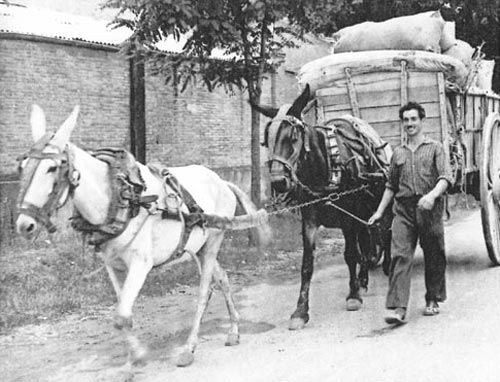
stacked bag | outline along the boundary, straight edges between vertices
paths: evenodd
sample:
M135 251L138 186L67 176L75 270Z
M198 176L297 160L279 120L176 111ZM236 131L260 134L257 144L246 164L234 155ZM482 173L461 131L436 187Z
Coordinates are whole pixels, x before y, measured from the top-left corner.
M432 11L413 15L394 18L381 22L365 22L341 29L333 35L333 53L360 52L386 50L405 50L430 52L436 54L435 60L440 61L443 55L458 60L462 65L454 62L455 69L446 71L454 75L447 77L450 87L456 90L466 90L472 86L480 87L484 90L491 90L491 80L494 62L482 61L480 55L466 42L455 38L455 23L445 21L442 17L440 11ZM448 64L451 60L445 60Z
M345 68L356 70L357 74L375 72L399 72L401 69L400 62L405 61L408 67L425 72L443 72L447 82L448 88L453 89L457 87L464 90L468 76L468 71L461 61L452 57L430 52L411 50L379 50L375 51L352 52L329 55L305 64L300 70L298 76L298 82L301 89L308 83L312 92L316 92L316 90L332 86L339 80L345 80Z
M340 30L333 35L334 43L334 53L338 53L360 51L383 50L420 50L441 53L442 48L440 44L445 22L439 11L434 12L427 12L415 15L393 18L383 22L366 22L354 25ZM448 49L453 43L447 40L445 42Z

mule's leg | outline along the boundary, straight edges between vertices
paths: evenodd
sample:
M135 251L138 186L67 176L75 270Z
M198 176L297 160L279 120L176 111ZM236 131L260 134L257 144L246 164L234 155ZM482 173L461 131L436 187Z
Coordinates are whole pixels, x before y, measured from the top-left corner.
M146 260L146 257L135 253L133 258L129 265L128 272L119 297L115 320L115 327L122 332L129 345L129 361L134 364L144 361L147 353L146 349L132 332L132 308L136 298L145 281L147 275L152 268L152 263Z
M309 290L314 268L314 255L316 236L319 226L316 222L315 216L310 209L303 209L302 214L302 227L303 249L303 253L301 273L301 287L297 307L291 317L289 325L289 330L301 330L309 320L309 304Z
M376 250L376 246L375 246L370 238L370 233L366 227L359 226L356 228L357 234L356 234L359 245L360 252L358 256L360 267L358 275L358 282L360 287L366 290L368 289L369 276L370 260L373 254Z
M382 267L383 271L386 276L389 276L390 270L391 260L391 247L392 231L389 229L384 232L383 239L383 246L384 250L383 255L383 262Z
M228 333L227 339L225 343L226 346L231 346L239 344L239 314L236 309L231 291L229 282L226 271L221 267L218 261L216 260L214 270L214 279L222 291L224 296L229 315L230 321L230 329Z
M212 232L203 248L199 251L202 264L202 270L200 278L199 294L196 313L193 321L193 325L189 336L183 350L179 355L176 361L177 366L189 366L194 360L194 353L198 340L198 336L202 318L208 304L210 293L210 287L214 272L214 268L216 263L216 259L223 237L224 232Z
M362 305L362 299L359 293L359 281L356 272L360 256L358 248L357 236L352 227L344 227L342 229L345 241L345 245L344 258L349 270L350 281L349 282L350 292L346 299L346 304L347 310L352 311L359 310Z
M116 294L119 303L122 287L120 280L119 280L115 270L111 265L106 264L105 266L109 277Z

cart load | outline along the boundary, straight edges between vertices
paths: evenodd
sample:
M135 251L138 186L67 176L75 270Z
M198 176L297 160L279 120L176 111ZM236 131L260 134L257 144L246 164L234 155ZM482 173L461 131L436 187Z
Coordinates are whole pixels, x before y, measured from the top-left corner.
M480 48L476 49L466 42L455 38L455 22L444 21L439 10L394 18L381 22L365 22L344 28L340 30L332 36L334 42L332 50L335 54L351 52L367 52L370 56L374 55L377 60L383 59L384 55L374 51L406 50L442 54L441 58L437 56L416 56L417 66L426 71L433 71L444 65L451 65L452 69L442 69L451 89L458 91L465 91L471 87L478 88L491 91L491 82L487 82L493 73L493 68L490 62L482 63L483 55ZM464 64L457 67L457 63L447 59L451 57ZM351 59L364 58L355 55Z
M457 88L461 89L467 84L469 72L461 61L452 57L429 52L409 50L381 50L366 52L355 52L329 55L305 64L300 70L298 77L299 85L304 86L308 84L313 92L319 89L334 86L340 82L345 81L348 75L353 76L360 76L371 73L384 73L393 72L398 73L402 71L438 73L443 73L450 89Z

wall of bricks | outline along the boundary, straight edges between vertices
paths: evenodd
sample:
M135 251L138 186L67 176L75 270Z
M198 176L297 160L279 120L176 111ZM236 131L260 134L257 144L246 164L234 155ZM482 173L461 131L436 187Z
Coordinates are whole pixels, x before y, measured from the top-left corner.
M72 137L73 142L85 148L94 148L106 145L122 147L129 147L129 102L130 94L128 62L114 52L38 41L0 39L0 177L9 177L15 174L17 165L15 158L30 146L32 142L29 120L32 103L40 105L46 113L48 127L54 129L64 122L75 105L80 104L80 113L77 126Z
M189 87L182 93L176 94L170 86L166 87L161 77L146 76L146 110L147 142L147 161L157 160L174 166L200 163L212 168L248 165L250 148L250 112L246 95L239 92L231 97L222 90L218 89L211 93L200 87Z

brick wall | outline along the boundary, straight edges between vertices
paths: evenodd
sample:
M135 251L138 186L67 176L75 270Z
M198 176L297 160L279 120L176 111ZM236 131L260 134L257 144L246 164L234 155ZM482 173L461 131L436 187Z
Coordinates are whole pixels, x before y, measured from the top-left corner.
M166 87L162 79L158 77L151 77L146 74L146 99L147 161L158 160L173 166L192 164L203 164L212 168L249 165L250 141L250 109L246 100L248 96L239 92L232 96L228 95L222 90L218 89L211 93L200 87L189 87L182 93L175 94L171 86Z
M72 141L85 148L95 148L104 145L129 147L129 63L112 51L98 50L75 46L36 41L0 39L0 177L8 177L17 172L15 158L30 146L32 141L29 122L31 106L35 102L45 110L48 127L57 128L69 115L75 105L80 104L80 114Z

